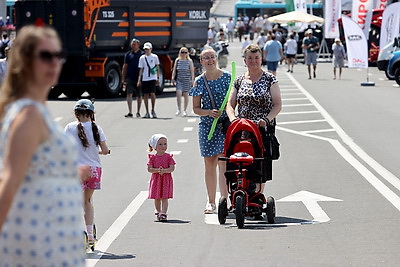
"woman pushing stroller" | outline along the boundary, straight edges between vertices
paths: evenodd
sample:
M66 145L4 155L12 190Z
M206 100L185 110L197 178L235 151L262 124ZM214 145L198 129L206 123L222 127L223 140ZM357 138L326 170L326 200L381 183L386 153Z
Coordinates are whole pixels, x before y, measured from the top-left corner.
M262 53L260 48L254 44L249 44L244 50L244 62L247 67L246 73L236 78L227 104L226 111L231 122L237 118L243 118L251 120L257 124L261 128L268 126L275 127L275 119L281 110L282 105L281 100L280 88L277 80L275 76L263 70L261 66L262 62ZM264 169L268 172L263 175L262 183L272 179L272 160L266 160L267 168ZM237 117L235 114L235 109L237 105L238 111Z

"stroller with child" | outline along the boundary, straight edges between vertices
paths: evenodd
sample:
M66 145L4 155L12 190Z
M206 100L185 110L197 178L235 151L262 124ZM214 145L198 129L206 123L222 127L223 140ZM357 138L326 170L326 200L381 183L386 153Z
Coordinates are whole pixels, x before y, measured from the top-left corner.
M245 217L254 217L257 219L263 218L265 212L268 223L275 223L275 203L274 198L270 196L266 199L262 192L261 186L265 168L266 160L269 160L264 157L264 152L263 139L260 130L256 124L250 120L244 119L239 119L232 122L227 131L224 146L224 157L218 159L228 162L225 174L231 206L228 209L228 202L225 197L221 197L218 208L218 219L221 225L225 223L229 212L233 212L236 217L236 223L239 229L244 227Z

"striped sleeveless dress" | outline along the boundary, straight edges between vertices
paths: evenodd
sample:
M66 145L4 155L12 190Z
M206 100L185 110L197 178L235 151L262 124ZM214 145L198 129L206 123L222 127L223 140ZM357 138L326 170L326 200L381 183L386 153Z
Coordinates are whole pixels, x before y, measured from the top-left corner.
M188 60L177 60L177 65L176 69L177 73L176 86L176 90L177 90L185 92L189 92L192 86L192 83L190 69L190 61Z

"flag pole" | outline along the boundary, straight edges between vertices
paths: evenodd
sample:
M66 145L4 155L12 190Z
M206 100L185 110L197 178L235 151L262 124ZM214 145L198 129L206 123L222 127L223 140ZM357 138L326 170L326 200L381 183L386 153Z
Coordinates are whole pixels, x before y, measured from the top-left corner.
M375 83L371 81L369 81L369 69L367 66L367 81L365 82L361 82L361 86L375 86Z

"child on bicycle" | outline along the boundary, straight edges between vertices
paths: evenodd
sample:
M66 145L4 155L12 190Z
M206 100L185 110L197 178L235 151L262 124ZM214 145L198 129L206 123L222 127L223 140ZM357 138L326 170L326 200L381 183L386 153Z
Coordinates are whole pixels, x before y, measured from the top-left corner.
M172 154L166 153L167 147L167 137L162 134L154 134L150 139L148 143L149 148L148 151L151 152L155 150L156 154L148 154L149 160L147 164L148 168L148 172L152 173L149 188L149 199L154 199L154 203L156 212L155 213L158 221L167 221L168 199L173 198L173 184L172 173L175 168L175 162Z
M94 112L94 105L89 99L82 99L77 101L74 107L74 113L77 120L66 125L64 131L73 137L78 145L79 154L78 159L78 165L82 165L89 166L90 170L89 176L86 180L82 181L82 187L84 191L84 216L88 237L89 244L95 243L93 231L94 209L91 201L94 191L95 190L99 190L101 186L102 166L100 162L99 154L106 155L110 153L110 151L106 143L106 138L101 127L95 123Z

